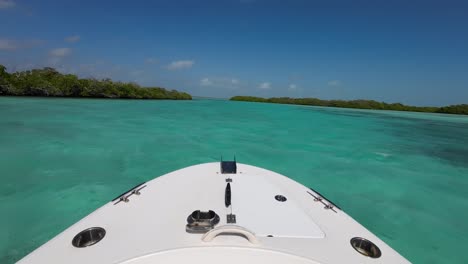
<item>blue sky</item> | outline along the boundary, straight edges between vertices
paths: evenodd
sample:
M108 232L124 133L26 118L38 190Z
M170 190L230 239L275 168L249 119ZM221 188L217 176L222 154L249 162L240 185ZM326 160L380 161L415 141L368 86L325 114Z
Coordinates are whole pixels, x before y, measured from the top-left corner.
M133 81L146 86L158 86L186 91L194 95L218 97L237 95L308 97L327 99L370 99L419 105L440 105L468 103L468 1L311 1L238 0L194 1L165 0L161 1L52 1L0 0L0 63L6 65L10 71L49 66L85 77L103 78L108 77L116 80Z

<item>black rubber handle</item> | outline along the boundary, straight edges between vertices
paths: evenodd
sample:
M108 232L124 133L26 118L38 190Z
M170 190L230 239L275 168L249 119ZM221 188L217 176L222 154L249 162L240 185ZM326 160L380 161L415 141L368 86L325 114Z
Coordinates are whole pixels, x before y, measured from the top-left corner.
M225 206L228 207L231 205L231 188L230 183L227 183L225 191Z

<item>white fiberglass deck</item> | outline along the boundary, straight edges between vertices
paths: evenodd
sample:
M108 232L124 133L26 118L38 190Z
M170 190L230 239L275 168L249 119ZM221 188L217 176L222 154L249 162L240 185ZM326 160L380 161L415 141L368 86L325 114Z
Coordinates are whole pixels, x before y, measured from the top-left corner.
M286 192L281 189L281 186L270 183L267 176L253 176L248 173L244 173L233 176L235 178L231 184L232 188L232 211L237 217L237 224L251 230L255 230L255 235L266 237L269 235L275 237L308 238L322 238L325 236L323 232L307 214L307 213L296 204L292 202L279 202L273 198L277 195L282 195ZM261 194L258 192L261 188Z
M140 195L131 195L126 202L110 202L66 230L23 259L18 263L126 263L130 264L163 263L236 263L244 261L249 263L410 263L396 252L338 208L326 209L324 205L329 205L328 201L317 201L318 194L299 184L279 174L253 166L237 164L237 174L220 174L220 163L208 163L182 169L157 178L141 186ZM247 229L249 239L229 232L203 240L203 234L186 233L187 217L195 210L207 211L212 210L219 215L220 221L214 229L231 228ZM94 245L82 248L73 247L72 240L77 233L91 227L103 227L106 231L104 238ZM380 249L382 253L380 258L372 258L361 255L351 246L350 241L352 237L363 237L375 243ZM230 184L232 193L231 206L225 207L225 189L228 177L232 180ZM230 212L236 216L236 225L227 223L227 216ZM283 203L275 199L276 194L288 198Z

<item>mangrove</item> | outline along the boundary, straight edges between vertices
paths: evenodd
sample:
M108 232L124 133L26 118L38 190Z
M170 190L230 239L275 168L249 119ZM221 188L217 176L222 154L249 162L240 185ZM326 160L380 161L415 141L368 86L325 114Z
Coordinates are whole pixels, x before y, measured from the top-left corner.
M99 80L90 78L81 78L72 74L62 74L53 68L47 67L40 69L34 69L9 73L4 65L0 65L0 96L30 96L53 97L73 97L96 98L144 99L160 99L183 100L192 100L191 94L174 90L168 90L158 87L142 87L135 83L119 82L106 79Z
M235 96L229 99L235 101L261 102L266 103L292 104L299 105L305 105L329 107L351 108L360 109L386 110L419 112L436 113L455 114L468 115L468 104L453 105L442 107L431 107L411 106L398 103L388 103L371 100L323 100L316 98L300 98L280 97L266 98L250 96Z

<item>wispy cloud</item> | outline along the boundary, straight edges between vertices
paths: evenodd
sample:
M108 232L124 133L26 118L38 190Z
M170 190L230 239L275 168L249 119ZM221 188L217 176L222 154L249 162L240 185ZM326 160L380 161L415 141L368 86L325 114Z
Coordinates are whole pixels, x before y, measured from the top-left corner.
M0 38L0 50L9 51L13 51L21 49L31 48L40 45L44 43L44 41L36 39L24 40L18 40L12 39Z
M339 80L332 80L328 82L328 86L333 87L341 86L341 81Z
M151 58L146 58L145 61L145 63L150 64L155 64L159 61L157 59Z
M71 54L72 50L69 48L56 48L58 49L54 49L49 52L49 55L55 57L65 57Z
M290 84L288 88L288 90L296 90L297 89L297 85L295 84Z
M195 63L195 61L191 60L181 60L179 61L174 61L170 63L167 67L168 70L174 70L187 69L192 67Z
M17 49L19 48L19 44L15 41L8 39L0 39L0 50L12 51Z
M13 7L17 4L12 0L0 0L0 9L14 8Z
M135 71L131 71L130 74L130 75L135 76L139 76L143 74L145 72L141 70L133 70Z
M213 82L208 78L204 78L200 80L200 85L203 86L212 86L213 84Z
M267 82L262 82L264 83L260 83L258 87L260 89L271 89L271 83Z
M49 51L49 53L48 64L53 66L56 67L61 67L64 65L60 65L65 58L71 54L72 50L69 48L57 48Z
M241 82L236 78L217 77L211 78L205 77L200 80L200 86L208 87L212 87L228 89L236 89L240 87L241 87Z
M65 41L71 43L75 43L77 42L82 38L78 35L72 35L74 36L70 36L66 38L65 37Z

